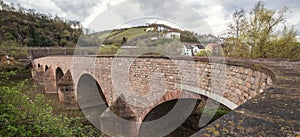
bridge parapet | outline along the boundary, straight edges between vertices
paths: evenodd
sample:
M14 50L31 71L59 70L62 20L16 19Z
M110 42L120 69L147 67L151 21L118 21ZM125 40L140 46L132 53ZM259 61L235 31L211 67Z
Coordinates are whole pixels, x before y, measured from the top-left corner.
M241 105L237 108L228 114L222 117L195 134L193 136L207 135L224 136L296 136L300 136L300 108L300 86L300 60L268 59L257 59L255 60L246 60L249 62L256 64L260 64L272 72L273 85L272 85L265 90L265 92L259 94L250 100Z
M116 57L112 56L96 56L83 57L61 56L52 56L33 60L33 64L36 72L40 73L44 66L49 66L49 68L43 76L47 80L46 84L48 89L52 87L56 89L55 74L56 68L61 68L64 74L69 70L73 79L74 87L74 91L77 92L77 86L80 76L86 73L94 77L103 91L109 105L113 104L122 92L131 95L138 94L146 98L141 98L141 103L150 103L146 100L152 100L155 96L153 93L150 97L151 90L162 90L153 88L162 86L160 85L152 85L160 82L152 82L163 77L165 89L164 93L173 92L180 90L189 90L197 88L211 94L216 94L211 96L216 98L220 97L234 105L228 106L232 109L252 98L264 89L272 84L272 79L275 79L272 73L267 69L257 64L243 61L231 60L226 60L225 65L218 58L214 59L214 63L210 63L207 58L195 58L175 57L171 59L159 56L143 56L138 58L127 56L120 56ZM124 72L128 72L128 77L124 77L123 71L112 71L119 70L121 69L112 67L121 67L114 64L125 62L128 60L133 60L131 66L127 68ZM210 86L213 85L221 85L224 84L224 89L218 93L220 89L218 86ZM157 99L156 102L149 102L154 105L164 101ZM187 87L187 86L196 88L182 89L182 87ZM116 79L122 82L114 83ZM156 98L163 97L156 94ZM195 91L189 91L193 93L198 93ZM114 89L113 87L118 87Z

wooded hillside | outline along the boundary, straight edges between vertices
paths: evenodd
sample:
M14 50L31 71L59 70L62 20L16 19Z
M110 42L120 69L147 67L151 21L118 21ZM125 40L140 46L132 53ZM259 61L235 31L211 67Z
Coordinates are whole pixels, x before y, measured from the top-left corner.
M42 47L49 46L47 47L54 46L75 46L78 39L82 32L82 28L81 24L77 21L72 21L61 18L57 16L53 17L50 13L48 15L36 12L34 9L27 9L23 8L20 4L15 5L12 3L9 5L0 0L0 44L4 44L8 45L12 43L15 45L35 47L37 46Z

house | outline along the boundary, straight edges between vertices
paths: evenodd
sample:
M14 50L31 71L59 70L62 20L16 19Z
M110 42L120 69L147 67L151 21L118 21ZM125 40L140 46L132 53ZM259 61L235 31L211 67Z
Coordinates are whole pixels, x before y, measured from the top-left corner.
M157 26L157 30L160 32L169 31L169 29L163 26Z
M183 54L187 56L192 56L193 55L192 50L192 46L190 45L183 45Z
M154 27L150 27L148 29L147 27L144 31L148 32L152 32L156 29Z
M193 56L202 50L205 50L205 47L203 45L195 44L185 44L183 47L183 54L189 56Z
M193 47L193 51L194 55L201 51L201 50L205 50L205 47L202 45L192 45Z
M169 27L165 25L161 24L154 24L156 23L152 24L146 23L146 26L148 26L148 28L145 28L144 31L151 32L155 31L162 32L170 31Z
M165 32L163 35L163 38L170 39L180 39L180 33L175 31L167 31L169 32Z

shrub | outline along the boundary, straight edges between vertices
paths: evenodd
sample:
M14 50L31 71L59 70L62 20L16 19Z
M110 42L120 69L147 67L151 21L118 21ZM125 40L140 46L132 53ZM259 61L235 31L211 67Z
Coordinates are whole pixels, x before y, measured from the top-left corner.
M197 56L203 56L208 57L206 56L210 55L210 52L207 50L202 50L200 51L194 55Z

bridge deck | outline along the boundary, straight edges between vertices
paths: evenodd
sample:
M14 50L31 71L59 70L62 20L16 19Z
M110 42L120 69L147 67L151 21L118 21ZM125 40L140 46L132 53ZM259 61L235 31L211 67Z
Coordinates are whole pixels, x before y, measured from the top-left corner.
M276 79L275 84L271 88L267 89L264 93L260 94L254 98L240 106L236 109L206 127L192 136L212 136L267 136L300 136L300 69L300 65L299 61L272 61L260 60L254 61L250 61L254 63L264 64L264 66L270 69L275 75Z

